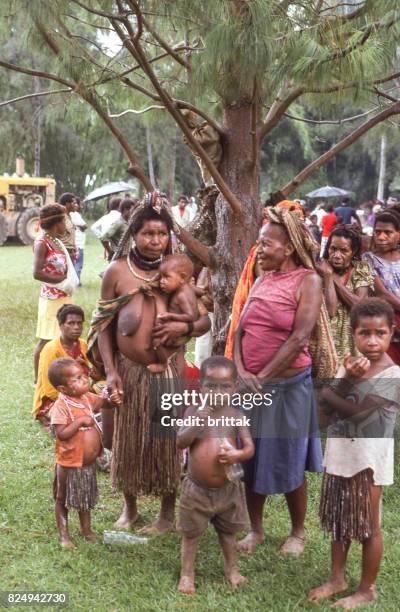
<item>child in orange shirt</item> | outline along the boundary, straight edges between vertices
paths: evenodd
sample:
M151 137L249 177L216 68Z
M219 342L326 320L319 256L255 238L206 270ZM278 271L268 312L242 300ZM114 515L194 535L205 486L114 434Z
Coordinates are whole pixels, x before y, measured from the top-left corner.
M95 506L98 496L96 473L96 461L103 449L101 431L94 418L94 413L105 407L113 407L110 401L89 392L89 380L77 362L69 358L60 358L51 364L48 371L49 382L61 393L51 410L51 423L55 430L56 440L55 450L56 458L56 471L54 483L55 513L61 546L70 549L75 548L68 531L68 510L73 507L78 511L82 534L89 541L96 542L96 534L92 531L90 510ZM112 396L111 400L117 402L118 398Z

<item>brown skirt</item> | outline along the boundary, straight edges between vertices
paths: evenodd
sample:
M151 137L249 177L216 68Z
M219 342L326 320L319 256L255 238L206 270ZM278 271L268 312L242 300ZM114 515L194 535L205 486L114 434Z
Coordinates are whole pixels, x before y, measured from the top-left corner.
M122 381L124 392L123 404L115 411L115 417L111 473L113 486L127 494L134 496L143 495L165 495L176 491L180 480L181 454L176 445L176 437L170 429L163 428L159 423L160 413L160 394L164 392L172 393L178 391L176 368L172 360L167 371L162 374L152 375L147 368L130 360L121 354L117 354L118 371Z
M53 486L54 500L63 502L68 509L72 508L78 511L86 511L95 507L98 499L98 492L96 470L96 462L80 467L67 467L55 465L55 476Z
M324 473L322 487L319 513L322 527L326 532L331 533L332 539L336 541L357 540L361 542L372 536L372 522L370 492L370 486L374 483L371 469L366 469L349 478L342 477Z

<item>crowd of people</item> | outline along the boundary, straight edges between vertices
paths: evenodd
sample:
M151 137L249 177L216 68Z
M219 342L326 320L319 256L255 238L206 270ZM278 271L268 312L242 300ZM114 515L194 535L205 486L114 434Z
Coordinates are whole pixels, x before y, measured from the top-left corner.
M188 255L173 252L181 227L194 218L183 196L174 208L156 191L140 201L111 199L108 213L91 227L103 244L108 259L87 342L81 339L84 311L70 302L80 279L71 273L82 269L84 242L74 242L73 233L87 230L76 197L64 193L57 204L42 207L40 214L42 232L34 244L34 277L41 282L35 357L36 379L33 414L52 429L56 438L56 470L54 488L60 544L67 549L75 547L68 534L68 509L78 510L83 536L95 541L89 515L97 500L96 461L104 447L112 451L111 479L124 498L124 507L115 527L128 530L140 518L136 499L143 495L158 495L161 500L159 518L141 532L158 533L174 527L175 503L183 472L178 527L182 535L182 567L178 590L189 595L195 593L194 564L199 540L210 521L215 527L225 560L225 575L235 588L246 582L235 565L237 552L251 553L265 541L263 513L266 496L284 493L292 526L280 552L297 557L304 552L307 503L307 472L323 472L320 513L322 528L332 535L332 570L330 580L308 594L312 603L348 589L344 570L350 543L355 540L362 543L362 575L357 591L334 604L349 610L376 599L375 583L382 554L380 515L382 486L393 484L393 431L399 403L400 337L396 324L400 307L400 213L395 205L374 215L372 240L364 241L360 218L347 200L317 216L305 210L299 202L286 200L264 208L258 243L250 250L234 298L225 356L210 356L212 297L208 269L199 270L197 284ZM159 398L179 394L188 382L185 346L191 338L199 338L197 400L169 414L176 428L165 428ZM323 457L318 421L328 423L328 437ZM250 532L236 543L235 534L246 529L248 513ZM235 407L232 399L239 393L240 403Z

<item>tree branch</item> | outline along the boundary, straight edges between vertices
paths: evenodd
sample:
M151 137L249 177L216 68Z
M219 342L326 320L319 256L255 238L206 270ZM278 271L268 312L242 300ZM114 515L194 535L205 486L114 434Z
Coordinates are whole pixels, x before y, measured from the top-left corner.
M174 58L176 62L177 62L190 71L191 67L190 63L185 60L181 57L175 51L167 42L163 40L149 23L142 15L143 24L147 30L151 33L153 37L166 51L170 56Z
M197 239L187 230L181 227L180 226L179 238L184 245L188 248L191 253L195 256L202 262L204 266L211 267L212 265L212 248L205 245Z
M220 174L212 160L201 145L194 139L191 131L185 120L166 91L162 87L147 60L139 41L134 42L132 39L127 38L119 25L114 21L112 23L117 33L127 48L141 65L143 70L148 77L154 88L157 92L161 100L170 114L183 132L188 142L195 151L200 157L209 171L215 182L231 207L234 213L239 217L243 217L243 208L241 203L236 196L230 189Z
M400 113L400 100L385 109L364 123L338 143L333 146L326 152L307 166L291 181L285 185L281 191L286 197L293 192L312 174L336 155L347 148L377 124L392 116Z
M382 97L391 101L395 103L399 101L399 100L390 95L386 92L384 92L380 90L376 87L374 87L373 91L380 97Z
M376 106L375 107L367 111L354 116L342 119L336 120L314 120L297 116L292 115L288 113L285 113L285 116L291 119L302 122L306 123L319 125L328 124L332 124L339 125L343 123L349 122L365 116L377 110L380 107Z
M97 9L93 9L90 7L86 5L79 0L72 0L73 3L79 6L83 9L92 14L110 19L117 19L121 20L122 16L118 14L110 13Z
M277 124L286 111L294 101L304 93L304 90L299 88L291 92L286 98L282 99L282 93L285 91L286 87L282 86L276 98L268 112L267 116L258 133L259 142L261 143L263 139Z
M333 17L338 21L344 23L358 18L365 14L370 7L369 6L370 3L366 0L365 2L360 4L359 8L355 9L353 12L345 14L332 14L328 17ZM329 10L334 10L335 8L339 8L341 6L353 6L348 3L342 3L344 4L339 4ZM330 8L320 11L323 12L328 10Z
M36 76L50 80L63 84L72 89L75 89L75 84L55 75L51 73L25 68L11 63L0 60L0 66L13 71L33 76Z
M400 20L400 17L396 16L387 21L383 20L371 23L363 29L364 33L360 41L342 49L339 49L323 60L317 63L321 65L333 60L341 59L359 47L364 45L371 35L374 32L378 29L388 29Z
M16 102L28 99L55 94L64 93L71 93L75 90L67 88L63 89L53 90L48 91L33 93L25 95L12 99L0 103L0 107L12 104Z
M107 111L102 107L95 93L89 90L79 79L71 66L70 75L75 83L75 91L87 102L91 105L118 141L125 152L130 163L129 172L139 180L148 191L155 189L150 180L141 167L140 164L133 151L121 132L108 115ZM56 42L45 28L43 23L36 19L35 24L44 41L56 56L59 56L60 52Z
M165 107L161 105L152 105L150 106L140 110L130 109L128 109L117 114L109 114L108 116L112 118L118 118L131 113L137 115L143 114L151 110L156 109L161 109L165 110ZM0 105L1 107L1 102Z

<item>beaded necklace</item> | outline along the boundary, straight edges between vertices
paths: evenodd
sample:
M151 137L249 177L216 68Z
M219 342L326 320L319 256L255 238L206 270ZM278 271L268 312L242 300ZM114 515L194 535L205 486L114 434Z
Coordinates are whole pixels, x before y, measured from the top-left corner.
M151 282L156 280L159 276L159 272L157 271L155 275L151 277L146 277L142 276L135 271L130 260L130 254L128 254L127 259L127 264L130 271L132 275L136 278L145 282Z
M59 397L65 404L72 422L76 421L72 412L71 407L82 409L83 407L88 409L93 420L97 423L95 416L89 402L87 400L84 396L84 403L74 400L67 396L63 393L60 393ZM82 427L78 429L84 430L91 429L90 427Z

